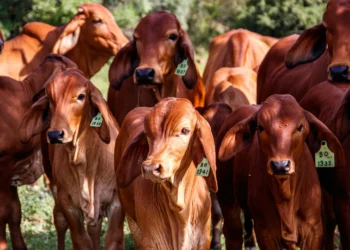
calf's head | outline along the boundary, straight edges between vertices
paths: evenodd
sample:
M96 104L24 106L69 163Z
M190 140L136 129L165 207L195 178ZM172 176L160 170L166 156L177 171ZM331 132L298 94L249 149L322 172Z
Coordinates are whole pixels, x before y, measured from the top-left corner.
M273 95L268 98L257 112L250 117L240 122L228 131L221 144L219 152L219 159L223 160L227 160L232 157L238 152L247 148L253 140L253 136L257 136L260 149L264 157L268 174L276 176L286 176L303 170L298 169L298 163L303 160L301 156L307 141L311 153L315 153L319 150L322 140L327 141L329 147L338 157L338 163L343 161L342 150L340 143L334 135L330 132L328 128L310 113L302 109L293 97L289 95Z
M50 144L59 143L71 143L75 146L78 138L85 129L90 126L91 119L101 112L103 119L101 126L94 128L100 137L104 142L109 143L110 137L108 125L111 121L108 112L107 106L100 92L89 80L85 78L79 70L75 69L69 69L65 71L57 74L45 85L45 95L40 98L28 111L22 122L20 132L20 138L22 142L26 142L35 135L47 129L47 139Z
M115 55L122 46L128 42L127 38L123 34L119 27L116 23L111 13L106 8L99 4L83 4L78 7L78 12L68 24L64 28L64 30L56 42L53 49L53 53L64 54L75 47L79 40L85 45L101 54Z
M149 87L153 88L158 87L165 83L167 78L172 77L181 77L179 76L174 76L177 65L187 59L188 68L187 72L182 78L187 88L192 89L197 81L197 72L194 60L194 49L187 33L181 27L179 22L175 16L164 11L158 11L141 19L134 32L133 38L116 56L109 70L109 79L112 87L117 90L120 89L121 85L126 78L133 75L134 83L144 87Z
M145 118L144 123L144 128L131 144L129 144L123 155L118 167L117 175L119 187L127 187L140 173L145 178L155 182L164 184L165 187L177 186L181 181L193 161L196 167L206 156L210 165L210 171L209 176L205 178L209 188L214 191L217 191L216 173L215 150L214 142L210 127L207 121L199 114L187 99L166 98L154 107ZM141 167L135 167L140 165L140 159L135 154L143 155ZM145 152L140 154L140 150ZM148 141L143 143L141 141Z
M322 23L304 31L288 53L286 59L286 65L288 68L292 68L300 64L311 62L319 58L324 52L327 46L331 57L331 62L328 68L328 79L335 82L350 81L350 57L349 55L350 45L348 41L350 37L350 32L348 27L350 20L350 0L329 0L324 14Z

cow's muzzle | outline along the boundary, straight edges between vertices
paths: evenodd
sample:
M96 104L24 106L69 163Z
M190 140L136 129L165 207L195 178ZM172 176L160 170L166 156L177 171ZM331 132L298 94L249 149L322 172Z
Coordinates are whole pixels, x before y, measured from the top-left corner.
M147 164L143 163L141 167L143 175L144 178L147 179L156 180L161 178L161 171L162 167L161 164Z
M349 70L348 66L336 65L338 66L331 66L329 69L329 76L331 81L336 82L340 82L349 81L348 76Z
M64 131L62 130L59 130L55 131L48 131L47 135L48 137L49 143L52 144L62 144L63 142Z
M283 160L281 161L271 161L270 164L271 169L274 175L285 175L289 174L290 168L291 168L291 164L289 160Z
M135 74L136 83L140 85L154 84L155 70L151 68L143 68L141 69L136 69Z

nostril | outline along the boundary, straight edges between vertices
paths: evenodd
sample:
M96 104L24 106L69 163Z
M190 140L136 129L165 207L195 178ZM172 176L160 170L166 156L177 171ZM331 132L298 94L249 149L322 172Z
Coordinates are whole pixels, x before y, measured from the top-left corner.
M154 78L155 74L155 70L151 68L146 68L142 69L137 69L135 72L136 79L137 83L142 84L148 84L153 83Z
M63 130L58 130L60 131L50 131L47 133L50 143L54 144L57 143L61 143L63 142L64 132Z
M333 81L347 81L348 79L348 73L349 69L348 66L332 66L334 67L330 67L330 74Z
M272 161L270 162L271 170L272 170L274 174L287 174L290 169L290 161L288 160L285 160L281 161Z

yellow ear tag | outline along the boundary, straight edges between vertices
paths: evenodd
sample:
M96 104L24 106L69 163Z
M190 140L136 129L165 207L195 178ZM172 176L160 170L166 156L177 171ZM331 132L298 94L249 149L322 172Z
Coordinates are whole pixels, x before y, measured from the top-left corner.
M327 143L326 141L322 141L321 144L320 150L319 151L315 153L315 163L317 168L334 167L335 167L335 164L334 153L328 148Z
M92 120L90 124L91 127L101 127L103 121L103 117L102 117L101 113L98 113Z
M199 176L208 177L210 172L210 166L207 158L205 157L204 157L201 163L197 165L196 175Z
M184 76L186 74L188 67L188 58L187 58L179 64L178 65L175 72L176 75Z

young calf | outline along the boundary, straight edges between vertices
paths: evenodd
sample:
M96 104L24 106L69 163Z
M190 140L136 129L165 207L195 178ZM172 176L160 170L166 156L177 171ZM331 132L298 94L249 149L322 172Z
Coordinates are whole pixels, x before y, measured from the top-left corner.
M45 87L45 96L41 97L30 109L21 124L20 137L22 141L27 141L34 135L47 129L47 139L49 143L49 156L52 167L53 180L52 187L55 203L54 213L55 217L55 224L58 234L58 249L64 249L64 234L67 228L67 222L70 229L74 249L99 249L102 218L109 217L109 226L105 242L106 249L119 249L123 247L123 224L124 216L117 195L113 156L116 138L118 133L118 128L99 90L75 68L56 75ZM84 219L87 223L87 234L84 227Z
M166 98L151 108L136 108L127 115L124 121L117 141L115 155L115 162L117 170L117 182L119 186L120 197L137 249L209 249L210 241L210 214L211 202L208 188L212 191L217 192L215 153L214 141L209 124L195 109L189 100L180 98ZM196 176L197 165L202 163L206 165L205 173L206 177Z
M317 152L324 141L328 144L328 148L334 153L336 168L344 166L344 156L341 145L337 139L327 127L310 113L302 109L293 97L289 95L273 95L264 102L258 111L252 114L248 112L246 118L232 127L226 134L221 143L218 159L227 160L234 156L233 179L236 194L241 207L251 213L258 242L260 249L296 249L296 245L305 250L321 249L322 239L321 203L321 191L316 169L312 154ZM231 115L238 114L239 109Z

